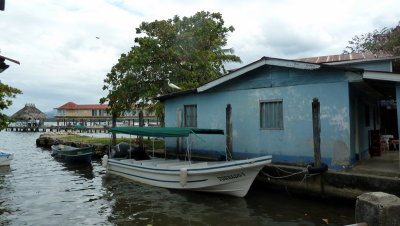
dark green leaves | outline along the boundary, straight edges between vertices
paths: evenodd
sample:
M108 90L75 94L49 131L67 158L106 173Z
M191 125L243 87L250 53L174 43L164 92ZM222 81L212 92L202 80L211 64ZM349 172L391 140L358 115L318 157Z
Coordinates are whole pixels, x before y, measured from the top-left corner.
M16 96L16 94L22 94L22 91L18 89L7 85L0 82L0 110L3 110L8 108L12 103L12 102L11 98L15 98ZM14 120L8 117L4 114L0 113L0 130L2 130L6 128L10 122L14 122Z
M380 30L375 30L372 32L360 35L361 36L354 36L350 42L349 40L350 45L346 47L345 53L356 53L369 51L375 53L382 52L387 53L398 56L400 55L400 21L397 26L393 28L384 28Z
M168 80L183 89L191 89L214 79L226 73L224 62L240 62L240 57L233 55L232 49L224 49L227 43L228 33L234 31L233 26L225 27L221 14L201 11L190 17L183 17L175 16L171 19L149 22L142 22L136 30L138 37L135 38L135 44L127 54L122 54L118 62L106 76L103 89L109 91L108 96L101 99L102 103L108 102L114 112L119 113L130 108L132 104L145 105L151 102L154 97L176 91L168 86Z

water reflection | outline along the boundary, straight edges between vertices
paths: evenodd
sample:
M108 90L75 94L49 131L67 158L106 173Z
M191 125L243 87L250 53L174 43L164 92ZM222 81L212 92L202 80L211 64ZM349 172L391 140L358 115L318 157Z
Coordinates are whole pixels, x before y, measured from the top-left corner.
M80 162L66 162L59 159L55 158L55 161L59 162L64 168L64 169L74 173L76 175L83 178L90 180L92 180L95 176L93 169L92 163Z
M100 161L94 161L90 164L83 165L60 162L53 158L50 151L37 148L34 140L39 137L39 133L22 133L0 132L0 142L2 150L14 153L14 159L9 167L0 167L0 225L179 225L323 225L322 219L328 219L331 225L342 225L354 222L354 205L346 206L341 203L335 204L296 198L280 193L253 186L245 199L227 196L196 192L170 190L143 185L118 176L105 174L105 170L101 165Z
M13 190L10 184L9 179L12 175L12 171L10 167L8 166L1 166L0 169L0 189L1 193L0 198L0 225L7 224L11 223L7 220L3 219L3 215L12 213L13 212L9 204L8 204L10 200L10 194L14 193L13 192Z
M343 203L326 203L322 200L315 200L314 204L310 205L310 200L303 198L297 198L267 190L260 186L253 186L246 198L241 198L197 192L171 190L144 185L113 175L105 175L101 183L106 190L103 197L112 203L108 221L117 225L189 225L324 225L326 220L331 225L342 225L352 223L354 218L352 206L343 206Z

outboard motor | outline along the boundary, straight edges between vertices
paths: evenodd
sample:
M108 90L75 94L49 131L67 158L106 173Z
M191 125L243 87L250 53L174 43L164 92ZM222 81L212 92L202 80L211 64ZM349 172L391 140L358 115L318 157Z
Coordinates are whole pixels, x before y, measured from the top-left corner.
M122 142L113 147L113 148L111 152L111 158L131 158L137 160L145 160L150 159L143 146L141 147L131 147L131 145L125 142Z
M115 146L113 148L111 152L111 158L124 158L128 156L129 152L130 146L129 144L125 142L120 142L122 143L119 143Z
M141 146L137 147L133 147L135 148L129 150L130 153L130 157L136 160L145 160L150 159L150 158L146 152L145 151L144 147L140 147Z

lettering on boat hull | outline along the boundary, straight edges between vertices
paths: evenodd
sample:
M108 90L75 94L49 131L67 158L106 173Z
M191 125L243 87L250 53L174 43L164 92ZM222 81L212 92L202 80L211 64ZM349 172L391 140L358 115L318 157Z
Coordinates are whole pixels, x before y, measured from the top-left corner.
M225 176L221 176L217 177L220 181L223 181L230 180L246 176L247 175L243 172L239 173L237 173Z

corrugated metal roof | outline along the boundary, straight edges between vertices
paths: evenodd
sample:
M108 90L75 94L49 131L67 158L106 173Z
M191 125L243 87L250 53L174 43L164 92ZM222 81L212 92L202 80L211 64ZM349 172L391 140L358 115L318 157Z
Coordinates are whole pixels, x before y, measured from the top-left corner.
M295 61L298 61L312 63L324 63L341 62L345 61L362 60L370 60L375 59L379 60L381 58L393 57L392 56L391 54L381 53L363 52L365 53L356 53L344 54L336 55L324 56L305 58L295 59Z

